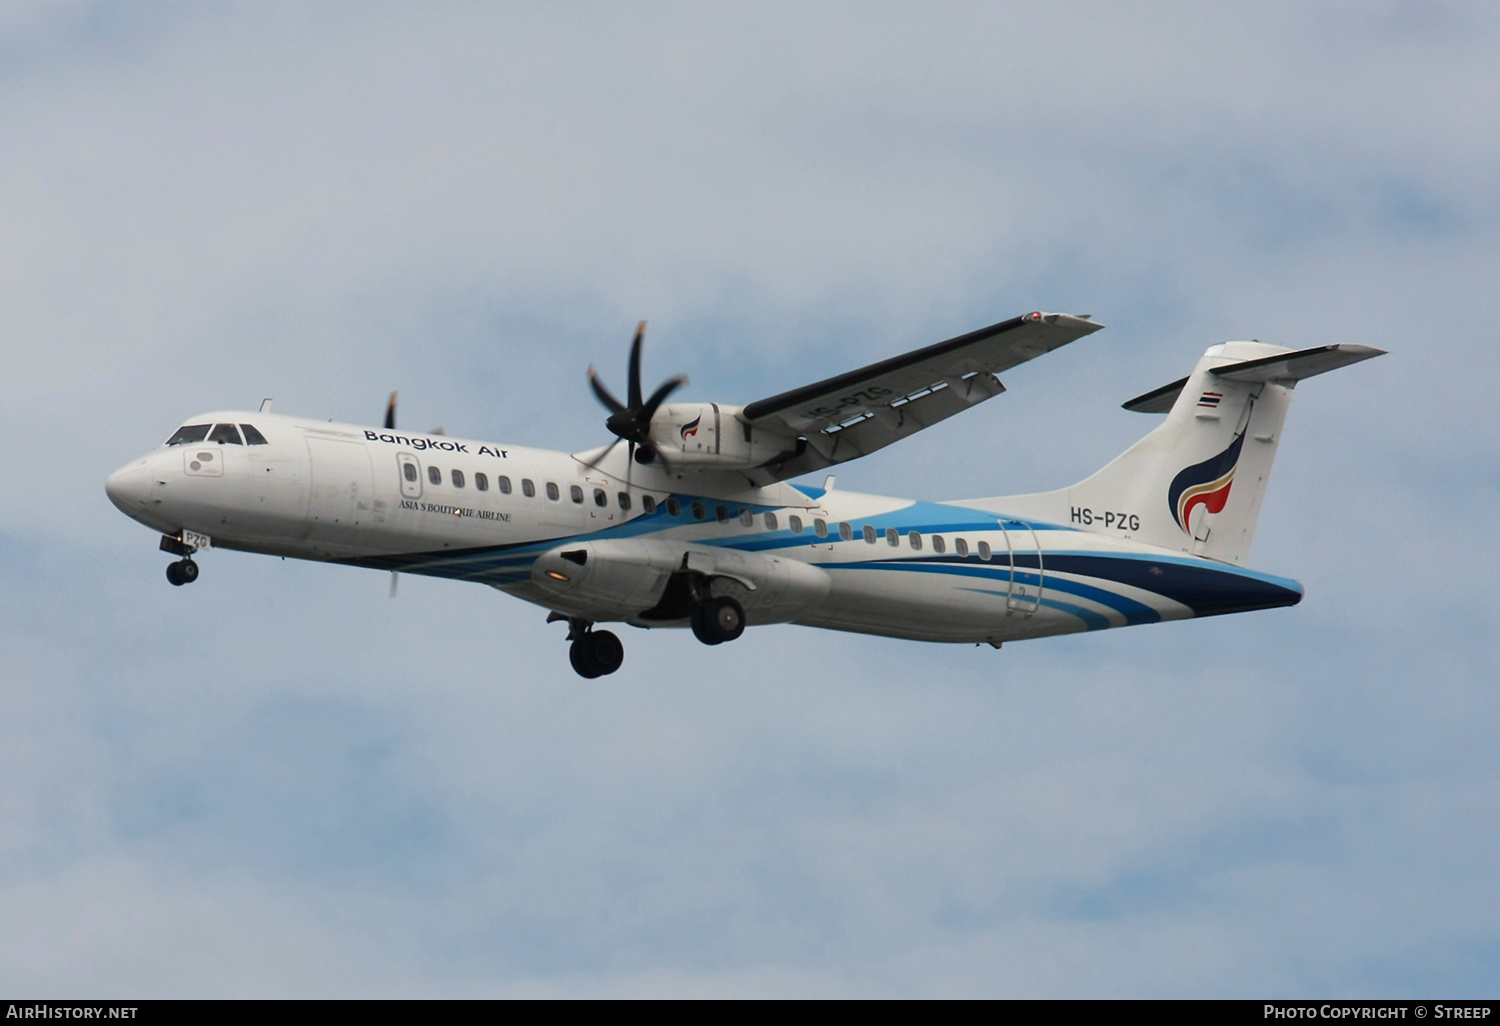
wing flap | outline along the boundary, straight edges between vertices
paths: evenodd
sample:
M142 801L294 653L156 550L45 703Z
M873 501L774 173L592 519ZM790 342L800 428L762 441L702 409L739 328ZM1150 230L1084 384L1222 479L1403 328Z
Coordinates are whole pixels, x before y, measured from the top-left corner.
M865 414L829 430L808 432L800 444L784 458L757 469L753 476L763 481L784 480L839 464L869 454L1000 394L1005 388L993 375L984 374L939 386Z

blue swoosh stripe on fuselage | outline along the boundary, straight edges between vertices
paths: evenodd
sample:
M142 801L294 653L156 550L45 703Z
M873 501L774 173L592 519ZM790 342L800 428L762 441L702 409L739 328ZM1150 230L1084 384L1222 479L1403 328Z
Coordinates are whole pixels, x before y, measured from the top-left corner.
M1091 610L1069 603L1043 598L1039 604L1076 617L1085 624L1086 630L1091 631L1107 629L1113 626L1107 618ZM1008 599L1010 593L985 589L973 589L967 588L962 590L992 595Z
M1123 584L1176 601L1203 616L1297 604L1302 599L1302 587L1295 581L1241 569L1220 569L1193 558L1143 553L1042 552L1043 570ZM336 560L351 565L500 584L519 583L529 579L530 566L543 551L572 542L639 537L695 524L713 523L669 516L664 502L653 512L598 530L519 543ZM858 530L866 524L928 533L995 530L1003 521L1042 531L1074 531L1065 526L1015 520L962 507L916 501L881 515L847 521ZM977 556L924 556L818 564L828 569L849 567L928 568L936 572L965 573L956 567L973 567L978 576L994 576L979 567L1007 568L1012 555L997 551L988 565L980 563ZM828 540L783 530L744 539L734 537L682 539L693 544L752 552L822 544L851 545L840 539ZM1118 611L1131 624L1160 620L1157 611L1118 594L1075 582L1064 588L1064 578L1048 576L1047 588L1075 593ZM1035 550L1014 553L1018 579L1035 578L1021 568L1038 567ZM764 512L772 507L735 503L734 507ZM707 505L723 504L710 499L700 499ZM695 500L678 498L686 506Z
M1208 616L1298 604L1303 596L1301 585L1292 580L1240 569L1223 569L1182 558L1147 554L1103 555L1092 553L1044 553L1045 570L1111 581L1158 594L1193 609L1196 616Z
M1016 582L1036 587L1040 584L1047 591L1060 591L1088 599L1120 614L1128 625L1160 622L1161 616L1159 611L1128 597L1088 584L1066 578L1048 576L1042 583L1037 574L1017 571ZM1011 569L1006 565L964 564L904 561L822 564L824 569L880 569L923 572L976 577L984 579L1011 581Z
M1303 596L1298 582L1250 571L1221 569L1184 558L1145 554L1043 553L1042 567L1047 574L1045 587L1061 589L1062 578L1050 576L1054 573L1114 582L1156 594L1192 609L1195 616L1207 616L1297 604ZM990 564L982 564L974 556L908 557L876 563L822 564L826 568L837 566L883 565L894 568L902 565L994 567L1008 568L1009 559L998 552ZM1035 552L1016 554L1016 568L1038 565Z

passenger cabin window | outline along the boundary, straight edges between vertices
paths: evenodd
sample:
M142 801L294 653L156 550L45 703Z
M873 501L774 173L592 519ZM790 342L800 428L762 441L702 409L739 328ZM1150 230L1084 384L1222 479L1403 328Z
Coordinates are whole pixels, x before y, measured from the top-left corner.
M653 496L648 495L644 495L642 501L644 513L653 514L656 509L656 502Z
M715 511L717 521L722 524L730 521L730 515L728 509L722 505L717 505Z
M990 545L984 541L978 542L978 554L981 560L986 561L990 561L992 555Z
M428 478L430 483L434 485L440 485L442 481L442 477L440 469L434 466L428 466Z
M876 543L877 539L877 532L873 525L865 525L862 531L865 542L872 545Z
M583 489L579 486L575 484L570 486L569 491L571 500L576 504L582 504L584 500L584 496Z
M251 445L261 445L268 444L267 440L253 425L247 424L241 424L240 427L243 433L246 444Z
M454 468L451 472L451 477L452 483L455 488L463 488L465 485L465 474L460 470Z
M622 511L628 512L632 507L631 496L626 492L620 492L617 496L619 507Z
M946 549L945 539L940 535L934 535L932 539L932 544L933 548L936 553L944 553Z
M673 517L679 516L681 511L679 501L674 497L669 497L666 504L669 515Z
M908 540L913 550L921 550L923 546L921 534L917 531L913 530L908 533Z
M530 479L523 479L522 484L523 495L526 497L535 497L536 491L534 482Z
M888 544L893 547L899 546L899 532L894 528L888 528L885 533Z
M800 517L793 515L789 517L789 526L791 531L795 534L800 534L803 530L803 525Z
M545 485L546 495L549 500L556 501L560 500L560 492L557 484L553 482L547 482Z
M754 514L748 509L742 508L739 512L739 520L742 527L749 528L754 527Z
M596 488L593 493L594 502L597 507L604 508L608 503L608 497L606 492L602 489Z
M968 544L965 538L959 538L955 540L955 552L961 557L967 557L968 553Z
M691 508L692 514L695 520L702 520L706 518L705 509L702 502L696 500L691 503Z
M776 514L771 512L766 512L763 517L764 525L767 530L775 531L778 527L778 522Z
M512 493L512 484L508 476L502 476L497 477L497 487L500 492L507 495Z
M482 472L477 472L474 476L474 483L477 490L482 491L487 491L489 487L489 481L487 475Z
M403 476L409 482L416 482L418 479L418 473L415 464L411 463L406 463L402 465Z
M814 528L816 535L820 538L826 538L828 534L828 527L826 521L820 518L814 518Z
M839 523L839 533L841 540L847 541L852 539L853 535L853 530L851 525L846 522Z
M198 424L196 425L184 425L177 430L166 443L169 446L194 443L204 441L212 425L208 424Z

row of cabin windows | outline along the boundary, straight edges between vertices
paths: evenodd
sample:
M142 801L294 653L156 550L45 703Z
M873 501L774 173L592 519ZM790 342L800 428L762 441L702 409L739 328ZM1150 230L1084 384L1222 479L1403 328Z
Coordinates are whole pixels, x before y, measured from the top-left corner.
M268 444L267 440L253 425L245 424L222 423L213 425L207 424L185 425L179 428L165 444L169 446L198 443L206 441L221 444L248 445L261 445ZM243 442L240 436L243 430Z
M452 469L448 478L454 488L466 488L467 479L464 470ZM442 469L430 464L427 468L428 483L439 487L444 481ZM490 478L485 472L474 472L473 483L477 491L488 491L490 487ZM601 508L607 507L609 503L608 493L603 488L594 488L592 495L594 505ZM513 494L512 480L507 476L501 475L494 480L500 494ZM582 486L569 485L569 497L576 504L583 504L586 500ZM559 487L555 482L546 482L544 487L548 500L560 501L561 495ZM403 463L403 475L408 482L415 483L418 479L416 464ZM629 511L632 505L630 494L620 491L615 497L621 511ZM527 498L536 496L536 485L531 479L521 479L522 493Z
M812 526L817 538L828 538L831 527L823 518L814 518ZM854 527L846 522L839 522L836 527L839 538L845 542L854 538ZM920 531L911 530L907 534L908 543L913 550L920 551L925 545ZM738 514L739 523L746 528L754 527L754 513L742 507ZM876 528L866 524L862 530L862 537L868 544L876 544L879 536ZM707 519L703 502L694 500L690 504L691 515L697 520ZM803 520L798 515L789 515L788 527L796 535L805 531ZM771 511L762 514L765 529L773 531L778 530L778 516ZM958 538L954 540L954 552L961 557L969 556L970 548L966 539ZM934 553L947 552L947 540L941 535L932 535L931 542ZM899 546L901 536L896 528L887 528L883 534L887 542L892 547ZM715 508L715 518L720 523L728 523L731 518L728 507L718 504ZM681 505L675 497L669 497L666 502L667 512L674 517L681 515ZM977 553L981 560L989 561L992 555L991 546L982 540L977 547ZM642 500L647 513L654 512L656 503L649 495Z

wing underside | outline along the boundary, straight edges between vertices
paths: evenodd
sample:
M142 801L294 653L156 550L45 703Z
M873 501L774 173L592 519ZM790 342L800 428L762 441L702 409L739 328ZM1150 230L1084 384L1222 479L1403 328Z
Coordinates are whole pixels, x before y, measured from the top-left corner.
M877 363L749 404L738 416L749 431L762 438L769 436L785 440L783 454L755 469L750 475L760 484L791 478L866 455L1004 392L999 374L1102 328L1084 316L1036 312L1005 321Z

